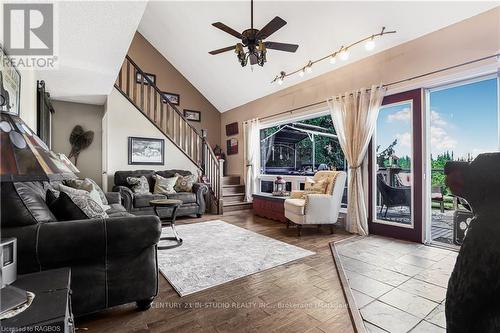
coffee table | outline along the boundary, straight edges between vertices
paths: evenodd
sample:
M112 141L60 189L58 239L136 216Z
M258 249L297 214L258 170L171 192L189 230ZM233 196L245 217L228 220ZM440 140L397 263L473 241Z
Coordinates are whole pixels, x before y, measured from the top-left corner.
M175 237L161 237L159 241L166 240L173 240L178 243L173 245L167 246L158 246L158 249L161 250L174 248L182 245L183 240L179 236L176 231L175 227L176 215L178 207L182 205L183 202L181 200L171 199L156 199L149 202L154 209L155 214L159 217L162 223L162 227L166 227L171 226L174 236ZM162 218L159 213L157 209L161 207L172 207L172 212L170 218Z

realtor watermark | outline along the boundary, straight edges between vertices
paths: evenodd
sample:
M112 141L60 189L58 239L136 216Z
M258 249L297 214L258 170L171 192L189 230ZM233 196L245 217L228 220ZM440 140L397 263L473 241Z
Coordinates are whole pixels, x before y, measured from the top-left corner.
M2 55L1 66L14 66L19 69L45 69L47 70L56 69L58 63L57 50L57 35L55 30L56 12L56 7L54 3L18 3L11 2L3 4L3 37L4 45L2 46L7 56Z

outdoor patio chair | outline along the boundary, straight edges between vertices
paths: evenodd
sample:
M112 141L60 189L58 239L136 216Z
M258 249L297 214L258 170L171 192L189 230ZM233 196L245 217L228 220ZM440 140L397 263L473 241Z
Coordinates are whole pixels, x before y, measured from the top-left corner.
M334 186L328 186L326 194L306 194L307 198L307 205L305 198L299 197L302 191L292 191L290 199L286 199L284 204L285 216L290 222L297 225L299 237L301 234L302 225L319 225L329 224L333 232L332 226L337 222L339 215L344 189L346 183L347 175L345 171L338 171ZM326 178L331 178L336 171L318 171L313 178L315 182ZM290 225L287 222L287 227Z
M431 195L431 201L434 202L438 202L440 205L440 209L441 213L444 213L444 202L443 187L441 186L432 186Z
M386 217L389 208L394 207L409 207L411 213L411 187L404 186L400 187L394 187L387 184L381 174L377 174L377 181L378 189L381 195L381 204L380 213L382 213L384 207L386 207L384 217Z

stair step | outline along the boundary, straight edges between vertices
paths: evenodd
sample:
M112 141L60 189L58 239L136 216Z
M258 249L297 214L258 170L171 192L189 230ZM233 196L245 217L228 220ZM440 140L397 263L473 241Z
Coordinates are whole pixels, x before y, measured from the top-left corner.
M222 180L222 184L225 185L240 185L240 176L234 175L227 175L229 176L224 176Z
M223 185L222 190L223 197L229 194L233 194L244 193L245 191L245 185Z
M250 202L225 202L224 200L223 205L223 211L226 212L241 210L250 209L252 208L252 203Z
M242 202L244 201L245 193L234 193L236 194L231 194L223 195L223 201L226 202Z

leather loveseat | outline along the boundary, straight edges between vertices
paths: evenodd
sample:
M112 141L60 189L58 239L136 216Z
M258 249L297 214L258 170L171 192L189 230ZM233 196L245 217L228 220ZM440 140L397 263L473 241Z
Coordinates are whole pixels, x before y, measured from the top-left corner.
M37 181L31 182L1 183L1 234L3 238L17 237L17 273L22 274L63 267L71 267L72 306L75 316L80 316L125 303L136 302L139 309L147 309L158 292L158 269L156 248L161 232L161 224L157 216L142 216L138 217L128 213L120 204L120 195L116 193L106 193L106 197L111 208L106 211L109 217L104 219L100 218L68 221L57 221L45 202L47 189L52 188L54 183Z
M154 215L154 209L150 206L149 201L156 199L178 199L184 203L177 209L177 216L195 215L200 218L205 211L205 195L208 190L207 184L199 183L195 183L191 192L181 192L170 194L153 194L155 181L153 175L157 174L165 178L173 177L176 173L185 176L191 175L191 172L183 170L174 170L155 171L151 170L119 171L115 172L114 177L114 184L113 191L120 193L123 206L131 213L135 215ZM130 186L127 181L127 177L140 177L145 176L148 181L150 189L150 194L137 194L132 191ZM166 208L162 207L157 209L161 218L171 216L171 208Z

